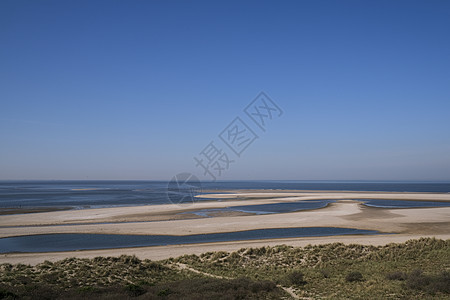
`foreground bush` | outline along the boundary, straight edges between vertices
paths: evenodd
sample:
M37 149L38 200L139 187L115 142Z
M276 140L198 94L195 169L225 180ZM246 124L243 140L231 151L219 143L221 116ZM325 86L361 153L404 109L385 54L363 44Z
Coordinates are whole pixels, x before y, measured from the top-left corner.
M22 287L5 290L0 287L0 299L110 299L127 299L136 297L146 299L279 299L284 295L282 290L277 287L275 283L268 281L254 281L244 278L231 280L208 278L184 280L152 285L144 285L130 284L122 287L118 286L90 288L64 289L49 285L45 285Z
M363 275L359 272L357 271L353 271L353 272L348 273L345 278L347 282L353 282L362 281L364 280Z
M188 280L159 285L149 288L149 292L148 297L155 296L162 296L166 299L264 299L269 298L276 299L281 297L283 293L276 285L275 283L268 281L254 281L244 278L230 280L207 278L202 279Z
M422 270L416 270L407 275L406 286L412 289L422 290L431 294L440 293L450 293L450 272L444 271L437 275L425 275Z
M388 274L387 273L386 278L389 280L399 280L403 281L407 279L407 274L403 272L393 272Z
M293 272L289 273L287 277L290 284L295 285L302 285L306 283L304 280L304 274L300 271L291 271Z

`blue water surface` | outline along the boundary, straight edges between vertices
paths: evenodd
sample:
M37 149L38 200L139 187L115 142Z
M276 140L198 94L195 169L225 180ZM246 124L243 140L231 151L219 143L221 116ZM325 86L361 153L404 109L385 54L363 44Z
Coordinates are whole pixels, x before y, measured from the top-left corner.
M14 237L0 238L0 253L23 252L42 252L65 251L120 248L171 245L234 241L281 238L345 235L356 234L368 235L379 234L379 232L371 230L362 230L350 228L324 227L304 227L300 228L284 228L262 229L233 232L202 234L180 236L168 235L126 235L104 234L50 234L19 236Z
M88 208L145 205L170 204L167 194L167 182L163 181L0 181L0 208L30 208L43 207ZM361 181L219 181L202 183L202 190L256 189L279 190L321 190L326 191L330 190L406 192L431 192L450 193L450 182L387 182L375 181L371 182ZM197 199L203 201L209 199ZM288 209L286 205L283 209Z

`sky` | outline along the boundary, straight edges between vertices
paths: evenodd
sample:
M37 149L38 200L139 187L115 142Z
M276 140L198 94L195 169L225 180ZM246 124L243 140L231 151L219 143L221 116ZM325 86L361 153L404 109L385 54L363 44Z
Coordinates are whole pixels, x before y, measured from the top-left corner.
M450 1L444 1L196 1L118 1L2 0L0 4L0 180L31 179L121 179L166 180L181 172L189 172L204 180L212 179L193 158L203 157L210 142L232 162L215 177L220 180L450 180ZM238 156L219 138L237 116L258 137ZM243 110L263 91L283 111L265 119L267 127L264 132Z

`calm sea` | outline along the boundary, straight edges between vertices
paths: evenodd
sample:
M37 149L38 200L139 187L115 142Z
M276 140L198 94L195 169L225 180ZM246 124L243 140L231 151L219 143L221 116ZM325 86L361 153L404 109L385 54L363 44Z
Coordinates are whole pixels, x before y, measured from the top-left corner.
M99 207L126 206L156 204L165 204L170 203L166 195L167 182L161 181L0 181L0 208L50 207L92 208ZM222 181L218 182L202 182L202 190L242 189L325 190L372 191L407 192L431 192L450 193L450 182L412 182L328 181Z

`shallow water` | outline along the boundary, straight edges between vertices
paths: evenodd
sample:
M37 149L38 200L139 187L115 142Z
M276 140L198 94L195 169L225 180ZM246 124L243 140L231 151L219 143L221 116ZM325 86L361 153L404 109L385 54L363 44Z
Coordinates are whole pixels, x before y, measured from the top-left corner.
M364 205L373 207L384 208L425 208L430 207L428 208L437 207L450 207L450 202L428 201L423 201L401 200L396 200L374 199L368 199L370 200L362 199L353 199L364 202Z
M328 204L336 202L338 200L308 200L304 201L284 203L278 203L255 205L250 205L236 206L217 209L205 209L192 212L181 213L184 214L195 214L204 217L211 217L218 213L233 212L231 211L240 212L251 213L260 215L265 214L286 213L299 211L316 209L326 207ZM352 199L355 200L360 201L366 206L382 208L407 208L446 207L450 207L450 202L426 201L391 200L381 199Z
M217 209L205 209L192 212L186 212L186 214L195 214L200 216L207 217L214 215L216 213L220 213L234 211L257 214L266 214L285 213L298 211L303 210L309 210L321 208L326 207L330 203L337 201L335 200L310 200L306 201L302 201L285 203L259 204L261 205L246 205L229 207Z
M146 246L153 246L202 243L232 241L281 238L307 237L316 236L327 236L357 234L370 235L379 234L379 232L371 230L362 230L350 228L324 227L308 227L306 228L287 228L263 229L221 233L201 234L180 236L166 235L124 235L102 234L52 234L34 235L0 238L0 253L21 252L41 252L64 251L137 247Z

